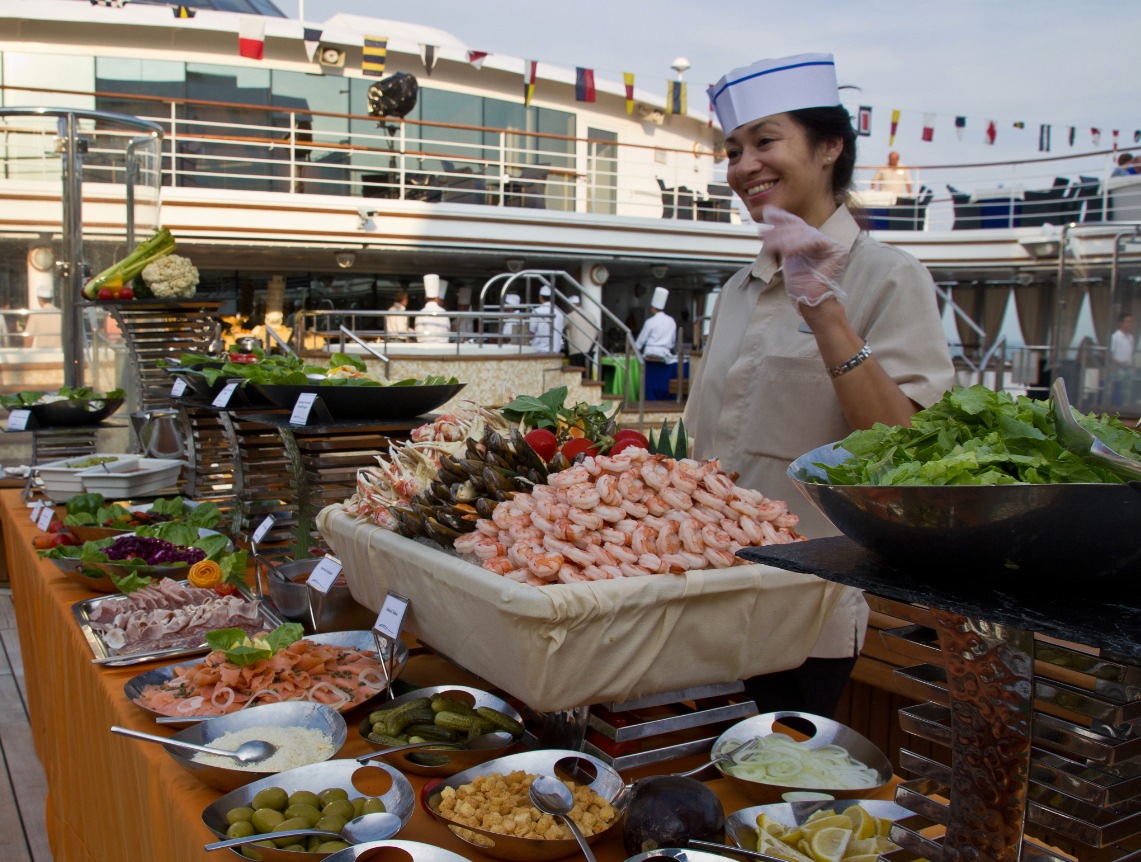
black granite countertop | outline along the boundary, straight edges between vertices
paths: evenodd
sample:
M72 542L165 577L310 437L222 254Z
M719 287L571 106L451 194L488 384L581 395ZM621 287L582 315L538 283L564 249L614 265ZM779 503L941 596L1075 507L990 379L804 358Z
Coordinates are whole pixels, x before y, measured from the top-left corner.
M892 600L948 610L970 617L1011 626L1110 651L1126 661L1141 661L1141 571L1138 575L1138 589L1125 596L1119 588L1106 595L1081 572L1075 570L1072 588L1059 587L1056 582L1038 583L1027 573L1004 580L1003 572L971 571L961 566L941 567L937 561L921 570L905 570L893 567L845 536L794 543L742 549L738 555L751 561L808 574L858 588Z

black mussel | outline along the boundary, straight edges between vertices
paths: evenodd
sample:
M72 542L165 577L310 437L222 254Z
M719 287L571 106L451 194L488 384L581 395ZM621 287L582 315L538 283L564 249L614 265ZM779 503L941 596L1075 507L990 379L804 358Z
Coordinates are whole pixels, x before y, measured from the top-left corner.
M568 469L572 466L570 460L562 452L558 452L547 464L548 473L555 473Z
M458 508L445 508L439 510L437 517L440 522L446 526L461 533L468 533L476 530L475 523L476 517L474 513L470 514Z
M421 534L424 530L422 517L419 512L414 509L410 506L403 504L391 506L390 510L396 518L402 529L402 532L409 536L413 536Z
M435 518L426 518L424 524L426 533L429 537L446 546L451 546L455 540L460 537L462 533L441 523Z
M541 472L538 470L532 468L527 470L524 475L532 484L545 484L547 474L545 469Z
M440 457L440 464L438 474L440 481L450 484L462 482L468 477L459 462L451 456L446 454Z
M486 456L488 464L499 469L513 473L517 472L517 464L507 460L495 452L489 451Z
M505 491L512 489L511 479L488 465L484 469L482 474L485 486L490 490Z
M469 503L480 496L473 482L469 478L463 481L454 483L450 486L451 499L458 503Z
M497 491L491 496L498 502L504 502L513 498L516 492L506 491Z
M485 434L484 441L488 452L492 453L509 462L513 459L515 454L509 446L506 440L499 432L489 428Z
M486 449L479 441L469 437L466 441L465 458L481 460L484 456Z
M515 476L510 480L513 488L518 491L523 492L530 492L535 484L533 481L523 476Z
M509 438L510 443L516 454L516 461L522 466L532 468L545 477L547 470L545 463L526 441L518 428L513 428Z
M477 497L474 502L474 506L478 514L483 518L490 519L495 508L496 502L486 497Z
M438 480L433 480L430 484L428 489L431 496L441 503L449 503L453 501L452 486Z

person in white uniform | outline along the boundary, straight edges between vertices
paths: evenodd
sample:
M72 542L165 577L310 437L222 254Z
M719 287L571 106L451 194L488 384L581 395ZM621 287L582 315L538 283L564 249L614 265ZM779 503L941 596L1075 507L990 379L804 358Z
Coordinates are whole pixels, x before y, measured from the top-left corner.
M564 320L562 311L551 303L551 288L545 285L539 289L540 303L533 310L533 314L529 321L528 326L531 336L530 345L534 351L546 353L561 353L563 348Z
M862 231L846 206L856 160L856 133L840 100L832 55L816 54L761 61L729 73L710 89L710 98L726 136L727 180L761 228L763 244L756 260L736 273L721 290L684 418L698 458L719 457L725 470L740 473L738 483L785 503L800 518L795 530L809 539L839 534L835 527L800 496L785 473L790 462L802 454L877 423L906 426L916 411L939 400L954 380L931 275L910 255L881 243ZM846 587L802 667L746 680L746 688L761 712L789 709L830 716L834 711L863 642L869 610L860 592Z
M401 314L385 315L384 321L387 337L391 340L407 340L409 331L409 318ZM393 303L387 311L393 312L407 312L408 296L406 290L399 290L394 297Z
M451 319L447 316L442 303L446 290L446 285L437 274L426 274L424 280L426 302L421 311L415 318L414 325L417 343L448 343L450 339Z
M24 328L25 346L34 349L60 349L62 345L62 315L60 309L53 304L53 290L50 284L38 286L36 291L40 309L35 313L29 314Z
M668 298L669 290L658 285L654 290L651 303L652 314L644 323L635 344L636 348L646 361L677 362L675 352L677 325L673 317L664 311Z
M461 340L471 340L475 330L475 319L466 317L461 317L456 319L456 331L460 336ZM459 288L456 294L456 311L461 312L471 311L471 287L464 286Z

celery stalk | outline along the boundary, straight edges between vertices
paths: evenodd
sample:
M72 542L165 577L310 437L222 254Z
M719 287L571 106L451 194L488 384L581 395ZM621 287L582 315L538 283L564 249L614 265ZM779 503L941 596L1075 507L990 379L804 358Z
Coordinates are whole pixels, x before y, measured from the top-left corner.
M135 250L127 257L101 272L84 285L83 292L85 298L92 300L97 298L99 289L104 286L113 278L117 276L126 284L138 275L148 264L173 252L177 246L173 237L168 228L157 229L152 237L137 246Z

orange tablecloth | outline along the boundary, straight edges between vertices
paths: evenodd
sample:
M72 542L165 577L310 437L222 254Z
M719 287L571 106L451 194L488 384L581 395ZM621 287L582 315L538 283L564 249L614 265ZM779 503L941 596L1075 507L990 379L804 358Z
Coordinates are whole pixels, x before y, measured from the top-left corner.
M202 846L216 838L201 822L201 812L221 795L185 773L160 747L111 734L108 727L115 724L149 732L173 733L125 699L124 684L148 665L117 669L91 665L92 655L72 614L73 603L95 596L59 573L49 562L39 560L30 543L37 531L17 490L1 490L0 495L0 525L6 550L26 679L33 739L48 780L47 821L54 862L149 862L206 862L238 857L203 851ZM491 860L458 839L419 807L400 838L439 845L478 862ZM401 679L426 685L447 683L480 685L435 655L420 655L411 659ZM726 780L709 781L728 813L754 804ZM625 857L619 833L594 845L599 862L615 862ZM370 748L354 731L361 717L349 714L350 736L341 756L357 756ZM654 770L664 772L701 763L695 758L680 764L673 762L625 776L630 779ZM427 779L408 775L418 794ZM880 798L891 799L890 789Z

